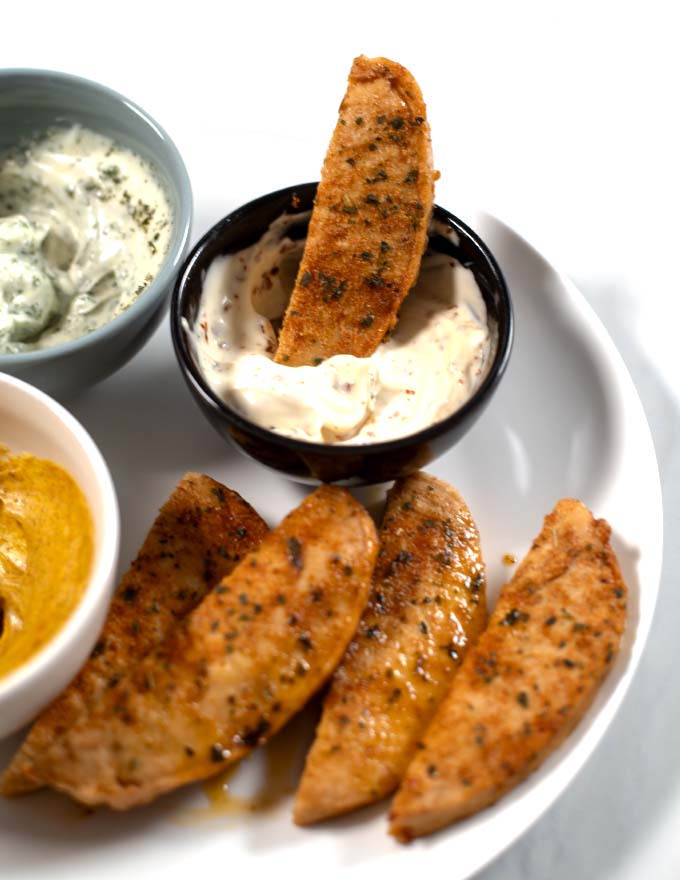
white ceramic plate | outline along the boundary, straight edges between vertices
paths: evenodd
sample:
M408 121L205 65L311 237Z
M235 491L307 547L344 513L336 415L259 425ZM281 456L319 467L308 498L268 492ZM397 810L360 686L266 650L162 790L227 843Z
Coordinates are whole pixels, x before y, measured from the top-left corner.
M630 589L630 620L620 656L586 717L565 744L531 778L495 806L431 838L403 848L387 836L384 804L310 831L292 825L288 796L263 813L211 813L203 790L197 785L130 814L85 814L68 801L48 792L0 804L0 855L3 878L173 878L271 871L273 876L330 876L347 867L357 874L396 876L433 873L451 880L468 877L519 837L570 783L602 737L626 691L646 640L659 584L662 543L661 495L652 441L636 391L609 337L577 290L514 232L488 215L465 216L499 259L514 299L517 340L508 373L492 405L460 445L429 468L459 488L477 519L488 569L490 603L511 571L502 564L504 553L522 557L557 498L575 495L612 523L614 544ZM70 405L106 455L119 492L123 527L122 560L132 558L158 508L185 469L203 470L238 490L273 524L298 503L305 490L257 467L226 448L202 418L180 382L165 327L127 368ZM235 786L253 786L264 765L261 755L240 773ZM293 736L268 752L274 762L290 749ZM4 765L16 742L0 743L0 763ZM378 504L382 488L361 493L365 501Z

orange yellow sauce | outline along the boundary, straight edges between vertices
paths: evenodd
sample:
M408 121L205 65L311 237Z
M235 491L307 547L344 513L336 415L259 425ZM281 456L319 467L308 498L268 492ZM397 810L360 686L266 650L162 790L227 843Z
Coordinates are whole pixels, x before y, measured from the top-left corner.
M93 527L91 515L83 493L68 472L55 463L26 454L9 455L0 447L0 678L26 662L54 636L74 610L82 595L90 573L93 557Z

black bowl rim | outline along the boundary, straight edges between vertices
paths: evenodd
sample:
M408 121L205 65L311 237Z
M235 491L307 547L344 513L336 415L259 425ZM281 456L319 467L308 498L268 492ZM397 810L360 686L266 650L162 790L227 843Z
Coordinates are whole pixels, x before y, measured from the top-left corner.
M242 416L215 394L205 381L191 354L186 333L182 324L185 301L186 280L200 262L205 249L227 229L244 215L254 212L264 203L301 193L318 186L318 182L311 181L281 189L261 196L233 210L210 228L194 246L179 271L172 294L171 307L171 336L179 365L193 389L207 405L227 421L242 431L248 432L263 441L303 454L350 456L381 455L409 448L415 444L425 443L453 429L457 423L465 420L493 394L507 367L514 338L514 319L511 298L502 272L491 252L479 236L466 224L441 206L434 204L433 217L443 218L464 233L472 240L492 269L500 294L501 307L499 313L497 350L486 377L471 398L449 416L417 432L393 439L376 443L354 444L325 444L288 437L257 425Z

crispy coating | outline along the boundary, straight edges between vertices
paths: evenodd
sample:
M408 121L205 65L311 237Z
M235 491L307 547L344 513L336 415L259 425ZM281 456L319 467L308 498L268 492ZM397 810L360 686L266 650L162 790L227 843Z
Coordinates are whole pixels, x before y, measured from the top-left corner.
M91 656L69 687L39 716L1 780L1 791L6 796L31 791L44 785L35 765L35 759L93 706L109 688L150 652L161 644L180 619L193 609L219 580L233 570L240 558L258 546L268 529L261 517L240 496L209 477L190 472L184 476L162 508L131 567L122 578L112 601L105 624Z
M147 657L132 675L108 691L89 716L72 727L53 748L42 754L39 769L47 783L84 803L124 809L150 801L163 792L217 773L269 738L298 710L332 673L354 631L367 600L377 548L376 528L364 508L345 490L324 485L308 497L183 620L161 650Z
M408 70L388 59L359 57L354 60L336 128L326 155L303 256L279 338L275 361L294 366L315 364L337 353L368 357L396 323L399 306L415 282L427 239L427 228L433 205L435 172L432 163L430 133L421 91Z
M510 582L504 587L485 632L466 657L450 691L424 736L424 749L416 754L393 802L390 832L403 842L428 833L490 805L535 770L574 728L593 698L619 648L626 621L626 589L609 542L610 526L603 520L595 520L582 502L565 498L545 520L544 528Z
M358 628L333 679L295 801L294 820L299 824L310 824L381 799L397 787L413 755L419 739L448 689L470 643L475 641L486 622L485 577L477 528L463 499L445 482L421 472L398 481L390 492L380 534L380 552L373 578L371 597Z

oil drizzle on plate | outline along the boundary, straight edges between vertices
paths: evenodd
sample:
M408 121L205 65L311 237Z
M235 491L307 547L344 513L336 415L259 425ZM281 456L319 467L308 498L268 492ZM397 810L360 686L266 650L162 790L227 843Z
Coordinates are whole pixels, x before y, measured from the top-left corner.
M242 765L236 764L203 784L203 790L208 799L210 812L216 814L239 814L265 811L275 806L286 796L294 791L296 783L295 774L292 770L299 750L299 744L287 728L263 748L259 758L262 765L262 774L254 790L246 794L239 794L234 791L234 778Z
M306 753L312 740L320 708L314 705L292 719L273 739L242 762L228 768L217 776L203 783L203 791L208 800L208 805L190 810L191 817L202 818L230 815L242 816L254 813L263 813L275 808L296 789L302 770Z

